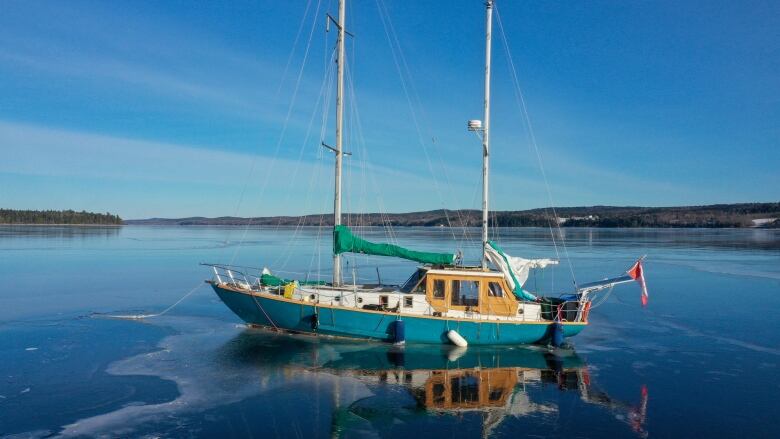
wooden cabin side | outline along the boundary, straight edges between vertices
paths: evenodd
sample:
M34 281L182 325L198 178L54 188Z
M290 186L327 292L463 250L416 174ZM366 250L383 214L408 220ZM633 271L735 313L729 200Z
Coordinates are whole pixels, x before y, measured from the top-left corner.
M518 382L517 371L513 368L500 368L502 369L466 370L439 370L433 371L425 384L423 405L428 409L445 410L467 410L491 407L504 407Z
M461 273L428 272L425 281L426 298L434 311L442 313L450 311L477 312L484 315L511 316L517 315L519 303L501 275L496 275Z

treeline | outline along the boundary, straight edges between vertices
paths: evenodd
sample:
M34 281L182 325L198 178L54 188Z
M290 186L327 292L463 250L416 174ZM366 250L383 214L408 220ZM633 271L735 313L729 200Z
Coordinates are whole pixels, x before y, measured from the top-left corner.
M38 210L22 210L0 209L0 224L44 224L87 225L120 225L124 222L119 216L108 213L103 214L83 211L79 212L71 210L58 211L54 210L36 211Z
M728 228L751 227L780 227L780 203L742 203L701 206L664 207L622 207L602 206L557 208L556 212L562 227L643 227L666 228L674 227L685 228ZM533 211L519 212L500 212L496 214L496 220L499 226L539 226L548 224L552 214L552 210L537 209Z
M547 227L559 222L562 227L685 227L694 228L775 227L780 227L780 203L742 203L699 206L665 207L622 207L608 206L564 207L552 209L535 209L523 211L504 211L490 212L490 225L500 227ZM355 226L381 226L385 225L434 227L441 226L464 227L479 227L481 223L481 212L476 210L435 210L431 211L391 214L368 213L364 214L345 214L341 222ZM235 217L223 217L215 218L195 217L175 219L158 218L126 221L127 224L186 225L316 226L329 226L333 224L332 214L318 214L316 215L243 218Z

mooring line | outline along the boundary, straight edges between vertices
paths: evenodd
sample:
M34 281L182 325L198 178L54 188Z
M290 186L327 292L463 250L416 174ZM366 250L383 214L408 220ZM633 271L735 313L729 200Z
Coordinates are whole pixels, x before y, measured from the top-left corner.
M201 288L204 284L203 282L199 282L199 283L196 287L192 289L170 306L159 313L151 314L118 315L115 315L95 312L90 315L91 317L98 316L108 318L120 319L139 320L147 318L156 317L162 316L171 310L179 304L185 299Z
M279 328L271 318L266 312L257 299L257 298L254 294L250 294L253 299L254 302L258 308L265 316L271 324L273 327L275 331L279 332L280 330Z

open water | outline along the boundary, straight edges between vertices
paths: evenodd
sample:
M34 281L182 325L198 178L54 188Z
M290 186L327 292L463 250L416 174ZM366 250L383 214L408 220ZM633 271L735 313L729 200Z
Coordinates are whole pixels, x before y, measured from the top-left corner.
M211 276L199 262L228 262L256 267L269 266L285 277L330 276L329 232L320 229L216 227L24 227L0 226L0 436L19 437L425 437L778 437L780 433L780 230L564 229L566 248L552 246L549 231L542 229L500 229L496 238L508 253L532 257L562 257L561 265L529 279L532 288L555 294L571 290L572 274L578 283L618 275L643 254L651 304L642 309L637 285L620 286L591 312L591 325L572 341L573 349L551 352L542 347L459 349L416 345L400 349L381 344L285 336L245 327L205 285L164 316L135 321L108 318L110 314L159 313ZM373 240L391 240L420 250L464 250L467 259L476 257L478 231L397 228L392 235L373 229L360 232ZM415 266L404 261L361 257L347 258L345 277L401 283Z

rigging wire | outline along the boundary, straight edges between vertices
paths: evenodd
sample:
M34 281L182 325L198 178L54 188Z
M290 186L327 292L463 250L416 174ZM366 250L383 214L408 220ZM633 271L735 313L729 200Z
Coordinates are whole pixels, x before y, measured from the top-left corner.
M393 50L393 42L398 51L398 57L401 61L401 67L409 80L408 84L411 95L420 113L420 118L422 119L431 140L431 144L442 169L448 188L452 187L448 169L443 160L436 144L435 136L432 135L425 110L414 82L412 74L403 52L400 41L391 17L387 7L382 0L381 5L384 9L384 13L387 18L388 27L390 31L388 35L392 37L392 43L388 37L391 50ZM432 166L428 158L426 149L426 159L428 159L428 166L436 184L436 188L442 203L445 207L444 212L445 217L455 240L457 241L441 192L438 187L438 183L432 170ZM470 238L467 229L464 224L464 218L460 209L454 209L455 214L458 218L464 241L477 238ZM408 94L407 95L407 101L417 128L418 137L421 145L425 148L419 124L417 122L417 116L415 115L414 108ZM457 194L450 192L455 201L455 205L459 205ZM405 80L400 70L399 73L402 82ZM382 11L380 8L380 18L382 18Z
M410 93L401 63L408 67L400 45L393 27L390 17L383 0L376 0L379 11L379 15L390 47L392 56L412 118L419 143L423 150L431 177L432 177L436 191L442 205L446 207L440 186L432 165L429 155L428 149L424 140L421 129ZM443 211L454 240L457 240L448 211L445 207Z
M590 309L592 310L605 303L612 293L614 289L614 285L608 289L608 290L606 294L602 296L601 300L596 303L592 303L596 301L591 301L591 305Z
M355 92L353 86L346 91L352 95L347 107L348 115L348 131L346 131L346 145L352 145L356 143L355 124L354 118L355 118L354 110ZM346 191L347 211L347 225L350 227L354 226L352 222L355 211L353 203L353 198L351 189ZM346 187L348 188L352 187L354 181L353 168L351 159L352 155L346 155L347 166ZM354 70L356 45L356 41L352 37L352 43L350 48L352 53L348 63L345 58L345 70L349 70L349 65L352 64L352 70ZM352 86L352 81L349 79L348 86ZM350 14L350 20L354 14ZM352 23L354 26L354 18ZM348 74L349 72L344 72Z
M281 132L275 147L274 153L270 162L266 169L271 170L275 168L281 146L284 140L295 105L302 80L303 74L309 55L313 36L316 25L316 18L319 14L321 4L321 0L318 0L315 12L313 15L312 23L300 68L294 85L293 92L283 124ZM250 171L243 186L236 209L236 217L245 196L246 190L249 184L249 178L254 172L257 162L258 157L256 154L252 161ZM240 240L230 260L230 264L233 264L247 235L247 233L252 223L251 219L247 222ZM265 193L271 173L266 171L260 192L262 198Z
M543 163L531 122L524 96L520 87L517 72L511 53L508 41L501 18L497 5L494 4L499 29L502 41L505 49L514 87L516 101L520 109L527 128L527 133L530 143L533 147L546 189L548 200L558 232L573 282L576 288L577 283L571 260L555 207L547 176L544 168ZM556 256L560 259L552 228L548 221L552 239L555 248Z
M357 136L359 140L356 143L360 149L361 162L364 169L374 168L372 167L362 128L362 124L358 104L354 94L354 88L351 70L347 64L346 73L347 87L352 97L351 103L355 116ZM377 183L375 173L367 172L376 194L380 220L383 226L387 240L396 245L398 241L384 203L383 193L379 184Z
M284 69L282 75L282 80L279 85L275 94L275 98L279 98L278 97L283 87L286 77L288 71L290 66L302 32L312 1L313 0L308 0L303 16L300 22L293 42L292 49L289 55Z
M287 62L280 79L279 86L275 95L275 101L278 97L279 93L286 81L287 75L291 61L297 47L299 38L307 17L311 4L311 0L309 0L303 15L299 24L295 39L289 53ZM249 180L254 172L258 158L259 158L256 153L252 158L249 172L248 172L243 181L243 186L234 210L233 216L237 217L240 210ZM229 228L226 237L226 244L229 240L231 231ZM244 238L243 235L238 245L239 248L243 242ZM237 250L236 250L231 260L232 261L235 259ZM247 228L251 222L251 220L247 222ZM317 13L319 9L319 0ZM246 229L243 234L246 235Z
M310 260L308 273L312 272L316 259L316 270L314 270L317 280L323 279L322 268L322 244L324 223L327 207L327 197L320 197L323 206L314 209L314 211L319 211L313 252ZM322 143L325 141L329 119L334 86L335 64L335 58L338 45L334 45L331 59L324 59L331 73L326 80L328 85L326 98L322 108L322 114L319 137ZM316 172L312 176L308 193L310 194L315 183L319 180L324 168L324 150L319 147L317 155L319 163ZM327 33L324 34L324 42L327 52L328 40ZM309 200L307 196L306 205L308 206Z
M292 174L291 181L295 181L298 175L304 152L310 140L315 117L317 116L320 104L322 104L323 117L322 124L324 125L327 121L327 116L332 94L332 78L334 73L333 62L335 55L335 48L327 65L325 74L320 87L320 92L314 106L315 108L310 118L304 140L301 144L295 169ZM307 219L306 215L299 216L292 238L288 241L284 250L279 255L272 265L276 267L282 257L286 257L285 261L281 266L283 269L292 254L292 247ZM315 184L314 173L312 173L304 202L304 206L308 206L311 195ZM320 126L320 139L323 139L324 127ZM277 224L277 229L281 225L282 219L281 216ZM316 173L319 176L319 167ZM318 144L318 152L321 151ZM319 153L317 157L322 157Z
M305 136L300 148L298 158L294 172L290 180L294 182L297 178L299 169L305 148L309 143L314 120L318 113L319 106L322 101L322 109L323 120L320 127L319 139L324 142L324 125L328 114L327 112L330 107L330 99L332 91L332 76L335 69L332 62L335 58L336 48L332 48L330 60L328 57L327 42L327 38L325 38L326 42L325 46L324 59L325 73L319 91L318 97L315 103L307 128ZM306 216L302 215L296 226L296 233L292 238L295 239L300 227L305 224ZM313 181L310 181L307 197L303 205L308 206L308 198L312 191ZM316 156L318 160L322 159L321 148L317 145L316 152ZM275 231L281 227L282 217L280 217L277 223Z

